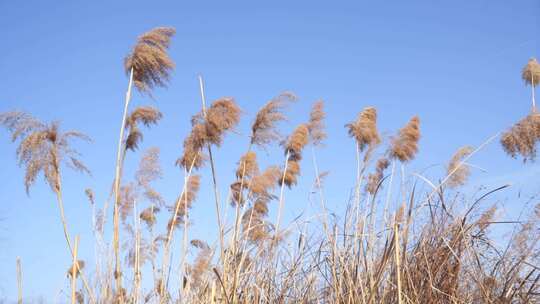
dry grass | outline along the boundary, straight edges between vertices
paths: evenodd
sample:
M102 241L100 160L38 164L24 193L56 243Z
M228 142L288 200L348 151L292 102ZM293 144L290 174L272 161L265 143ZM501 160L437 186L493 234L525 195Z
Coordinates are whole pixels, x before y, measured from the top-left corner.
M235 166L227 202L216 194L217 203L234 209L234 217L228 218L216 207L217 217L226 219L219 223L218 235L207 240L191 239L191 227L212 225L207 218L191 221L193 208L208 208L208 202L196 202L203 183L201 170L194 174L209 158L216 189L215 170L210 147L220 147L226 135L238 127L241 111L233 98L220 98L194 115L178 163L184 170L183 186L175 201L170 205L153 186L163 177L158 148L150 148L142 153L138 167L131 181L121 181L124 157L128 150L135 152L143 137L138 125L155 125L162 116L157 108L139 106L127 115L127 99L125 120L122 124L115 182L115 229L121 229L124 238L120 249L118 234L114 233L111 243L106 237L103 215L108 210L99 207L99 201L91 188L84 191L92 207L96 248L95 265L85 265L72 247L63 210L61 170L66 165L80 171L88 171L69 144L72 138L89 139L78 131L61 132L58 123L44 123L23 112L0 113L0 123L10 131L13 141L20 141L16 153L17 159L27 172L24 182L27 190L42 173L58 199L66 239L71 256L67 279L71 281L71 303L345 303L349 304L408 303L540 303L540 204L529 206L517 220L507 221L492 195L507 188L481 189L479 193L462 193L458 186L466 185L473 168L463 161L477 151L467 146L459 149L450 160L441 177L448 187L417 187L419 183L437 184L416 175L402 175L400 200L394 199L391 188L394 166L390 175L386 175L389 165L398 161L404 166L419 154L420 120L415 116L392 138L382 138L377 128L377 109L366 107L352 123L345 126L357 149L357 175L355 180L339 182L354 185L355 193L345 204L345 213L333 214L327 210L322 179L326 174L320 173L313 149L316 184L312 191L319 194L321 210L311 207L309 216L299 216L280 229L281 216L285 203L285 187L291 188L299 183L303 151L309 143L319 148L327 136L324 126L325 113L323 101L314 103L308 122L298 125L281 143L285 153L284 165L260 167L267 155L258 152L283 139L276 128L278 123L287 119L283 109L296 98L287 92L267 102L256 115L246 140L248 148ZM134 71L135 85L143 92L164 84L173 65L166 53L173 30L160 28L143 35L126 61L126 68ZM501 136L502 147L509 155L534 161L540 132L540 117L534 111ZM523 78L535 87L537 67L532 60L523 71ZM502 238L493 235L494 226L507 232ZM22 294L22 275L19 268L19 289ZM386 199L381 197L382 186L387 187ZM278 215L274 223L268 217L276 211ZM182 230L182 239L176 239L174 232ZM389 208L377 208L383 200Z

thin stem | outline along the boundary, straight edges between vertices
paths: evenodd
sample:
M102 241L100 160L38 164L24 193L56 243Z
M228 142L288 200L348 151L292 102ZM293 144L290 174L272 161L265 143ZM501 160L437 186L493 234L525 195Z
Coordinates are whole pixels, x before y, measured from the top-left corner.
M277 241L279 237L279 231L282 214L282 211L284 203L283 200L285 183L285 179L288 167L288 164L290 156L290 151L287 151L284 169L282 178L281 183L279 202L279 206L278 211L276 223L275 234L275 241Z
M20 257L17 257L16 261L17 277L18 298L18 304L22 304L23 303L22 296L23 295L22 288L22 270L21 261Z
M113 222L114 220L114 229L113 244L115 259L115 271L114 275L115 279L117 292L121 295L122 283L122 279L121 266L119 254L119 210L118 206L120 197L119 189L120 185L122 163L122 155L125 148L124 143L124 133L131 94L133 79L133 66L130 72L128 87L125 98L124 108L118 143L116 165L114 184L114 190L115 200ZM123 302L122 295L120 300L121 304Z
M73 255L73 260L71 276L71 303L74 304L76 303L76 285L77 271L79 267L77 257L78 252L79 236L77 236L79 235L75 236L75 245Z
M217 185L217 180L215 166L211 146L208 142L207 147L209 157L211 169L213 184L213 188L215 200L215 206L218 226L219 230L220 246L220 257L223 259L224 248L223 231L221 219L221 215L219 199L219 193ZM199 82L201 98L203 113L205 120L207 115L206 110L206 100L203 79L201 75L198 76Z

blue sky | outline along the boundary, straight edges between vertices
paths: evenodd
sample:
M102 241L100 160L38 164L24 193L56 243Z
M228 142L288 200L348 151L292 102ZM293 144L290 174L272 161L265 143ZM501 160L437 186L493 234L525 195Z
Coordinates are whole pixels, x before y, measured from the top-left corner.
M0 1L0 30L3 42L0 52L0 112L15 109L25 110L46 121L60 119L65 129L77 129L92 136L94 143L76 145L94 175L88 177L68 172L64 173L66 211L72 234L80 234L83 259L92 260L93 242L90 225L90 207L83 194L85 187L93 187L99 205L103 204L113 177L117 135L127 81L121 64L139 34L156 26L172 26L178 30L169 53L177 65L168 89L156 89L154 101L135 92L132 106L149 104L159 107L165 116L158 126L146 131L140 152L127 156L126 179L131 177L143 149L159 145L165 174L157 187L169 201L174 199L182 184L182 172L172 164L180 154L183 139L189 131L189 117L201 108L196 75L204 75L209 101L224 96L235 97L244 114L237 134L228 136L224 145L215 152L221 193L224 198L238 157L246 148L249 125L258 108L267 100L285 90L296 92L300 101L289 110L290 121L281 126L284 134L307 118L312 102L320 98L326 100L329 138L325 148L317 152L320 168L331 171L326 190L331 210L338 210L345 204L354 181L354 144L347 136L344 124L354 119L364 106L378 107L380 129L388 136L417 114L421 117L422 135L419 155L406 169L413 173L435 164L429 174L436 179L444 163L458 147L466 144L477 145L524 116L530 108L530 90L520 79L521 69L531 56L539 57L540 1L435 1L284 1L258 2L218 1L165 2L131 1L87 2ZM54 196L40 179L27 197L23 184L23 171L16 165L14 153L16 146L10 143L7 131L0 134L0 299L16 296L15 261L19 255L23 263L25 295L53 300L60 289L66 286L65 270L69 264ZM502 200L509 215L522 208L521 201L513 202L518 194L533 195L540 167L506 157L496 139L470 161L488 172L475 171L473 179L478 184L514 184ZM215 217L208 169L204 169L201 195L193 210L195 236L211 240L215 230ZM297 188L286 192L286 221L309 207L308 196L313 180L313 169L308 159L303 165L303 177ZM281 164L283 157L278 146L260 154L262 164Z

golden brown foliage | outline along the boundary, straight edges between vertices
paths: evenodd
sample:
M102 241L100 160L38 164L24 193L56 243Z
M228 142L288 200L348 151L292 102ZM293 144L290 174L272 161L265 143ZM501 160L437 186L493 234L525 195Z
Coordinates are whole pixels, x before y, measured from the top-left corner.
M361 112L359 114L356 121L353 122L346 125L348 129L349 136L355 138L360 150L363 151L367 147L373 148L380 143L380 137L377 128L377 112L375 108L371 107L367 107Z
M377 161L376 165L375 172L369 175L368 177L368 181L366 187L366 191L372 194L375 194L384 176L384 171L388 168L389 164L390 164L388 159L386 157L382 157Z
M12 134L12 141L21 140L16 152L18 160L20 166L25 166L26 171L25 178L25 185L27 193L39 174L43 173L46 181L53 191L58 191L58 183L60 169L60 165L64 163L69 167L80 172L91 173L78 158L80 154L70 146L70 139L77 138L86 141L90 141L89 137L77 131L60 132L58 121L46 125L25 112L8 112L0 114L0 124L6 127Z
M522 78L525 82L527 85L536 86L540 83L540 65L536 59L537 58L531 58L523 69L522 72Z
M125 58L124 63L125 70L128 75L133 68L133 82L140 92L148 93L156 86L164 87L169 79L169 75L174 67L174 62L168 57L167 50L170 45L171 38L175 33L175 29L167 27L159 27L145 33L139 37L137 43L130 54Z
M501 144L506 153L512 157L516 158L518 154L522 156L525 161L530 160L534 160L536 156L536 146L540 138L540 114L533 112L518 122L507 131L501 135Z
M418 142L420 138L420 121L418 116L415 116L408 122L406 126L399 130L398 136L392 139L390 150L390 157L398 160L402 162L406 162L412 160L415 156L418 150Z
M258 174L259 172L259 168L257 162L257 157L256 153L252 151L248 151L247 153L242 156L238 165L236 172L236 176L238 179L242 179L242 177L246 177L250 178Z
M326 116L324 109L324 101L320 100L315 102L310 113L310 117L308 125L309 132L312 144L317 146L322 144L323 140L327 138L327 135L324 129L325 129L324 120Z
M288 104L296 100L296 96L291 93L287 92L279 95L268 102L259 110L253 123L251 129L252 132L251 137L251 143L260 146L264 146L280 138L280 134L275 128L278 122L286 119L283 111Z
M141 132L138 127L138 124L142 122L145 126L149 127L150 125L155 124L162 118L162 113L157 109L153 107L147 106L138 107L130 113L126 120L126 127L129 131L126 141L126 149L133 151L137 149L140 141L142 141L143 136Z
M452 157L447 167L447 176L449 176L447 183L448 187L453 188L460 186L464 184L468 178L470 174L470 167L466 164L462 163L463 159L471 154L473 150L473 148L469 146L465 146L458 149Z

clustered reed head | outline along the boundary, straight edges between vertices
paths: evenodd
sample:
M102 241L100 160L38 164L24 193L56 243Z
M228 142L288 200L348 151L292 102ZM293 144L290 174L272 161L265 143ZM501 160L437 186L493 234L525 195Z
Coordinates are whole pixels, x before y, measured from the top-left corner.
M265 218L267 213L267 209L262 209L254 207L250 208L243 214L242 219L242 226L243 232L246 238L250 241L254 243L259 243L270 238L272 226Z
M361 112L359 114L356 121L353 122L346 125L348 129L349 136L355 138L360 150L363 151L366 147L373 148L379 144L381 140L377 128L377 112L375 108L371 107L367 107Z
M470 168L467 164L463 163L464 158L468 157L472 152L473 148L469 146L465 146L460 148L455 152L450 161L447 167L447 176L449 176L447 183L448 187L453 188L464 185L470 174Z
M310 113L310 117L308 127L310 138L313 145L317 146L321 145L323 141L327 138L327 133L326 135L324 121L326 114L324 111L324 101L320 100L315 102Z
M533 160L536 158L537 149L536 148L538 141L540 141L540 114L533 112L521 120L513 126L501 136L501 144L506 153L515 158L519 155L523 156L524 161Z
M267 145L273 141L280 139L280 134L275 128L277 123L286 119L283 111L288 104L296 100L296 96L288 91L275 97L264 105L257 114L251 128L252 133L251 136L251 144L263 146Z
M78 158L80 154L70 146L70 140L74 138L90 141L89 137L77 131L60 132L60 127L58 122L53 122L49 124L43 123L24 112L12 112L0 113L0 124L6 127L12 134L12 141L21 140L16 152L18 160L20 166L25 166L26 171L25 178L25 185L27 193L39 174L43 173L46 181L53 191L59 191L58 179L59 175L60 166L63 162L69 167L80 172L91 173Z
M537 60L536 58L531 58L525 66L522 71L522 78L525 82L527 85L536 86L540 83L540 65Z
M196 288L202 285L206 274L210 269L211 264L212 260L212 251L206 242L196 239L190 242L191 245L199 250L199 251L192 265L187 265L186 273L188 274L188 278L191 288Z
M167 54L167 50L170 45L170 41L175 32L175 28L165 27L159 27L145 33L139 37L137 43L130 54L124 59L124 67L127 74L133 71L133 83L140 92L148 93L156 86L164 87L169 79L169 74L174 68L174 63Z
M418 151L418 142L420 138L420 121L418 116L415 116L408 122L406 126L399 130L398 136L392 139L391 145L389 153L391 158L396 159L402 162L406 162L412 160L415 156Z
M289 137L285 143L285 153L289 155L289 160L297 161L301 160L301 154L304 147L308 144L309 140L309 127L305 124L300 124L293 132Z
M294 160L289 160L286 166L286 170L283 172L282 179L279 179L279 182L280 186L283 184L287 185L290 188L295 185L297 184L297 179L300 174L300 166L299 162Z
M146 208L141 212L139 216L142 221L150 228L155 224L156 220L156 214L160 211L160 207L151 206Z
M379 158L376 164L375 172L373 173L368 176L368 181L366 187L366 191L371 194L375 194L377 191L382 180L384 176L384 172L388 167L390 163L388 159L385 157Z
M257 156L255 152L253 151L248 151L247 153L242 156L238 164L238 166L236 171L236 175L237 179L242 179L243 177L250 178L256 176L259 172L259 168L257 162Z
M176 163L188 170L192 167L199 169L204 163L205 157L203 151L204 146L208 144L221 145L225 133L232 130L238 124L240 116L240 110L233 98L222 98L217 100L207 109L206 113L202 112L193 116L192 121L192 129L190 135L184 140L184 151L182 157Z
M141 123L148 127L153 124L157 124L162 117L162 113L157 109L153 107L149 106L141 106L143 107L138 107L130 113L126 120L126 128L130 130L126 139L126 149L134 151L138 148L138 144L142 141L143 135L138 126L140 122Z
M192 204L195 200L200 187L200 175L190 175L187 181L185 189L177 200L175 204L171 209L173 216L169 221L167 230L170 230L172 224L177 228L178 228L180 224L184 223L186 215L191 208ZM174 218L174 214L177 209L176 218Z
M164 200L159 192L158 192L152 187L151 183L161 178L163 173L159 160L160 149L156 147L153 147L146 150L141 158L139 163L139 167L135 174L135 178L138 186L144 190L144 197L154 204L160 205L160 206L164 204Z

